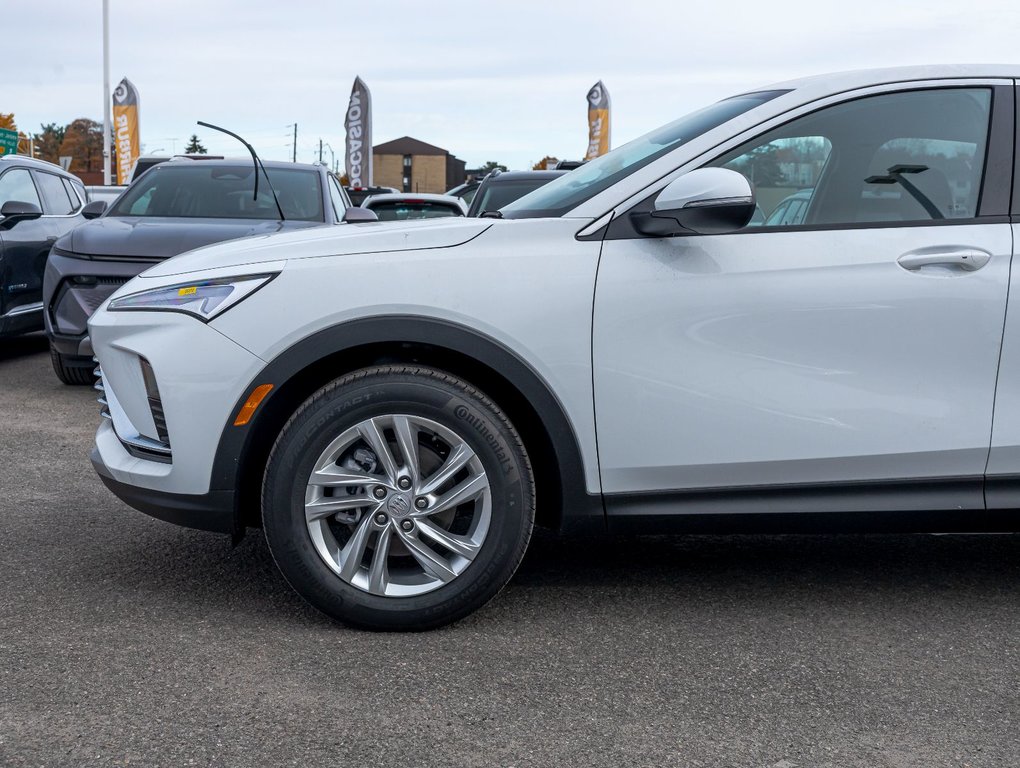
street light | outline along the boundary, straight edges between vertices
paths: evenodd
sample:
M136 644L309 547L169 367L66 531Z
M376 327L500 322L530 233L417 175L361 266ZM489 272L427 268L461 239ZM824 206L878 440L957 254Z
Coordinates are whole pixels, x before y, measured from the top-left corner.
M111 133L112 129L110 81L109 72L109 0L103 0L102 22L103 26L103 97L104 101L103 150L103 163L104 185L109 186L111 182Z

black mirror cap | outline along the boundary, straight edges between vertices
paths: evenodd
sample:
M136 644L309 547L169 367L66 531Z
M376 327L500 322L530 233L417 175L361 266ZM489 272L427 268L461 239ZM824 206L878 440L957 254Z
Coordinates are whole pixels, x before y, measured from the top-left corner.
M700 234L705 235L734 233L746 227L750 222L756 210L754 198L736 200L724 200L669 210L661 210L644 213L632 213L630 217L634 228L639 232L646 235L660 237L687 234Z
M107 210L107 201L97 200L87 203L81 210L81 215L86 219L95 219L102 215Z
M346 209L342 221L346 223L360 223L365 222L378 221L378 217L376 213L370 209L358 207L351 207Z
M37 219L42 215L42 211L37 205L30 203L18 201L7 201L0 208L0 215L3 219L0 223L0 229L6 230L11 228L20 221L27 220Z

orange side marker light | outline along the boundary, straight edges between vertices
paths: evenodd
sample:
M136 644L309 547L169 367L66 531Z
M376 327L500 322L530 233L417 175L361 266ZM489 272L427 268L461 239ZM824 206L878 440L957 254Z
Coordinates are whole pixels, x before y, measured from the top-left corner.
M242 426L247 424L254 414L260 404L273 388L274 384L264 384L256 387L252 392L240 410L234 422L234 426Z

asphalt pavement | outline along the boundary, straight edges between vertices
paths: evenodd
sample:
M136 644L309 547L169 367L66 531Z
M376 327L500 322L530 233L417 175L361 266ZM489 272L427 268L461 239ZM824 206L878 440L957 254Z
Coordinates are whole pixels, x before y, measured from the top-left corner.
M729 766L753 768L966 766L996 768L1020 765L1020 536L840 536L644 537L578 540L539 534L515 579L488 607L454 626L427 634L377 634L350 630L323 617L288 589L256 530L233 548L226 537L178 528L134 512L104 489L87 460L98 412L92 389L61 386L50 369L44 338L34 336L0 342L0 764L19 766L145 765L316 766Z

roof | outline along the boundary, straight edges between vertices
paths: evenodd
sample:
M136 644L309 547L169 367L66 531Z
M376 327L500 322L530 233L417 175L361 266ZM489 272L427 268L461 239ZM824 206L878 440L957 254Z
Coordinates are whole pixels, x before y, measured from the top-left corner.
M37 158L26 155L14 154L5 154L0 156L0 161L11 162L16 162L64 175L74 178L74 174L65 170L59 165Z
M986 64L935 64L885 68L865 69L816 75L778 83L753 90L798 90L833 94L857 88L888 83L900 83L915 80L998 78L1011 79L1020 76L1020 65Z
M400 138L374 146L373 154L414 155L449 155L449 151L408 136Z

